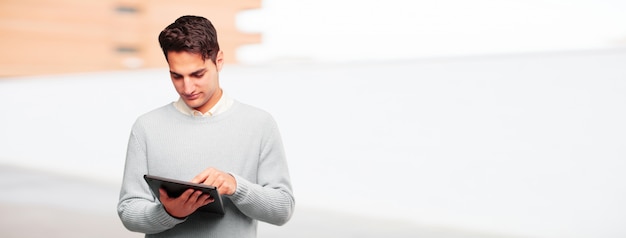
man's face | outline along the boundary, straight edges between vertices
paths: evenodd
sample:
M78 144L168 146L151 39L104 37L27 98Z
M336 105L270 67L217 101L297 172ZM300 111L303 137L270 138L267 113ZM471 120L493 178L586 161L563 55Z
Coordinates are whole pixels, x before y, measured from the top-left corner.
M215 63L209 59L203 60L200 54L191 53L183 51L179 52L170 51L168 54L168 62L171 79L176 90L182 99L189 107L199 111L205 113L217 103L221 96L221 91L218 80L220 71L223 64L223 54L221 50L218 54Z

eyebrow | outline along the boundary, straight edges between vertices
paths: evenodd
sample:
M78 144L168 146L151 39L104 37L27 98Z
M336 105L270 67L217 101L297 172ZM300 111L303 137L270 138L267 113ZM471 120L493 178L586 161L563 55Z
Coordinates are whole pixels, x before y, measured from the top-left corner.
M202 68L198 70L191 73L191 75L201 74L202 73L206 72L207 69L206 68Z

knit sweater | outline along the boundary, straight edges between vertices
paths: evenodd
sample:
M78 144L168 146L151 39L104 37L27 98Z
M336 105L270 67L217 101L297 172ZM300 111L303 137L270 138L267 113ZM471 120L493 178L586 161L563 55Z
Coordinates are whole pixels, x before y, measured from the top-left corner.
M236 101L230 109L214 117L194 117L182 114L169 104L140 116L133 126L129 139L123 179L118 206L118 213L125 227L132 231L146 233L146 237L232 237L249 238L256 237L257 220L279 225L286 223L291 217L295 204L287 164L280 134L274 119L267 112ZM151 192L148 185L143 179L143 174L148 174L188 181L208 167L213 167L233 175L237 183L235 194L228 196L222 196L225 212L223 216L197 212L182 220L170 216Z

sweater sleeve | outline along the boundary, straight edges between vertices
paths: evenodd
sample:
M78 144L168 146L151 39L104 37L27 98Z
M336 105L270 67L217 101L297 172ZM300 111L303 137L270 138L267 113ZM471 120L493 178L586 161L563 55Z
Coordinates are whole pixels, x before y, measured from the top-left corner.
M237 182L237 188L235 193L229 197L240 211L249 217L275 225L283 225L291 218L295 205L295 200L292 192L292 188L285 154L281 138L276 124L272 120L271 132L260 154L258 169L257 183L251 182L240 176L233 174Z
M170 216L152 194L147 184L143 179L143 175L147 173L147 165L145 145L137 135L133 129L128 144L124 173L118 206L118 214L123 224L129 230L149 234L158 233L167 230L184 221Z

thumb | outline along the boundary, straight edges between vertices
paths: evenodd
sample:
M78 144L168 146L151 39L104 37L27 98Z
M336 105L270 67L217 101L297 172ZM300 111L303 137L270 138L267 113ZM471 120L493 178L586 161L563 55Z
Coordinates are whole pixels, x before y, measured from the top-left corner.
M164 188L160 188L159 191L159 195L161 200L169 200L170 198L168 194L167 193Z

